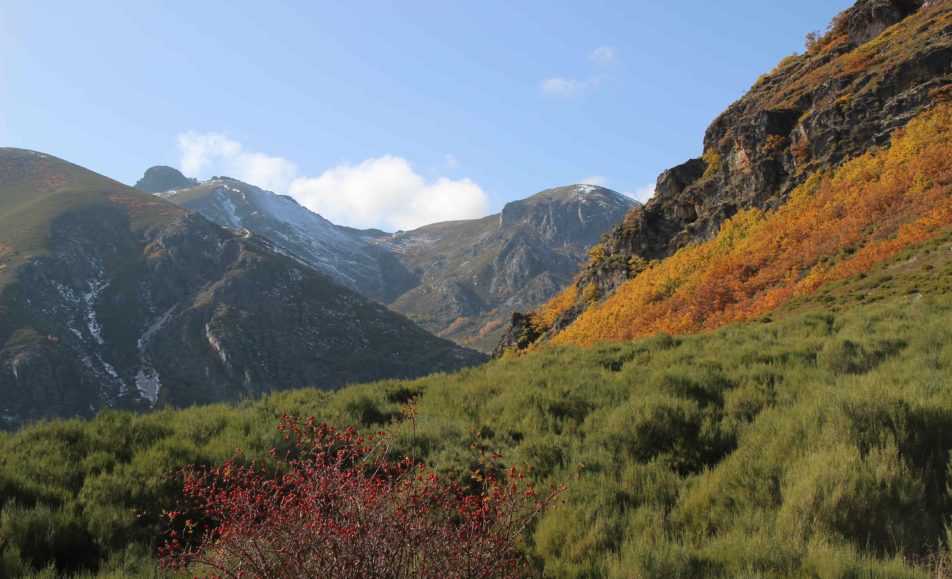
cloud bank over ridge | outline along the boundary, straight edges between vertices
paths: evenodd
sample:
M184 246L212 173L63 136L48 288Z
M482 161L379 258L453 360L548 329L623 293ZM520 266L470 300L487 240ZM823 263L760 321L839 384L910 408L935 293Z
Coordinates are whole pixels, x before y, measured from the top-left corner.
M481 217L490 211L489 195L477 184L469 178L453 179L445 177L427 178L415 171L408 159L392 155L371 158L355 164L342 164L328 169L316 177L303 176L296 164L281 157L246 150L242 143L221 132L201 133L190 131L178 136L179 166L184 174L204 178L214 175L226 175L281 194L289 194L304 206L336 223L361 228L377 227L387 230L407 230L435 222ZM451 155L447 155L447 166L454 169L459 162Z

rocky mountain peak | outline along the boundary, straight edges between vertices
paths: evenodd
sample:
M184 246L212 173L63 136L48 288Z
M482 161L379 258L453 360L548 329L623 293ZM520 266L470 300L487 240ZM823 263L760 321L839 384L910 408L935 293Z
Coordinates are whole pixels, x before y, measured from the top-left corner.
M163 194L163 198L229 228L242 228L274 243L275 248L318 269L346 287L391 307L434 333L489 351L495 341L494 332L507 321L513 309L539 306L566 284L588 256L585 252L626 215L635 202L623 195L595 185L573 185L545 190L530 197L507 204L500 214L469 220L431 224L415 230L390 234L377 230L358 230L333 224L289 198L225 177L217 177Z
M198 180L191 178L185 177L182 173L173 167L165 166L153 166L146 170L142 178L136 182L135 187L140 190L151 193L163 193L175 189L185 188L196 184Z
M522 224L537 228L546 241L558 243L562 242L579 241L579 235L582 230L591 231L600 228L592 222L604 221L601 232L605 232L614 224L613 217L619 211L625 211L632 206L632 200L614 191L594 185L579 184L545 190L525 199L507 203L499 215L499 229L506 229Z

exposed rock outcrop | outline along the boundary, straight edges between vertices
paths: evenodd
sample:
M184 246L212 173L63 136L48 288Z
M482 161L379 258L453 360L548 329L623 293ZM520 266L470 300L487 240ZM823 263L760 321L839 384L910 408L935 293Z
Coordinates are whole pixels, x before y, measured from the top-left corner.
M166 166L155 166L148 169L140 180L136 182L135 187L143 191L151 193L162 193L195 185L198 181L193 178L187 178L181 172L174 168Z

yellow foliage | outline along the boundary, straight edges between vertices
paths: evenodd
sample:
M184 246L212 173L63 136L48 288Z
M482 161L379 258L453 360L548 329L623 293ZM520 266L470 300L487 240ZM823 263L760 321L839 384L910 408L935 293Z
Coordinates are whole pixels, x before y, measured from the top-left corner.
M534 329L541 334L551 328L560 315L575 305L576 301L577 291L575 284L571 284L532 314L531 318Z
M588 249L587 252L591 257L589 264L596 264L600 262L604 259L605 251L604 246L598 245Z
M586 286L582 291L580 295L580 299L581 303L585 304L589 304L593 303L598 299L599 295L599 290L594 282L589 282Z
M491 320L479 329L478 336L481 338L485 336L503 326L503 322L499 320Z
M777 155L783 152L789 144L789 140L787 137L779 135L768 135L764 143L761 148L762 152L766 155L771 156Z
M702 179L707 179L711 177L719 171L721 166L722 160L718 152L713 149L708 149L703 154L702 159L706 164L705 170L702 176Z
M830 175L814 175L793 191L788 202L773 213L745 210L724 224L716 239L684 248L664 261L656 262L617 289L614 295L589 309L553 341L586 345L606 340L628 340L661 332L686 333L713 329L725 324L757 317L798 295L809 294L826 283L865 271L909 246L929 239L952 226L952 106L943 106L915 118L905 130L895 132L891 148L846 162Z

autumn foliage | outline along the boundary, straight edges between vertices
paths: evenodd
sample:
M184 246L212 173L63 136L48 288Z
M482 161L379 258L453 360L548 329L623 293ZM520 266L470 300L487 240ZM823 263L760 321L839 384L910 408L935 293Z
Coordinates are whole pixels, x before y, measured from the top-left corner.
M713 329L724 324L758 317L797 296L809 294L828 282L861 273L911 245L927 240L952 226L952 107L944 106L920 116L894 135L890 149L867 154L845 163L831 173L814 175L793 191L788 202L775 212L745 210L724 224L716 239L687 247L667 259L655 263L620 287L614 295L590 309L555 338L555 342L587 345L606 340L627 340L660 332L687 333ZM564 308L562 303L541 309L551 318L550 310Z
M314 421L285 417L279 427L293 445L292 453L282 459L274 450L270 460L242 465L235 459L218 467L186 468L182 473L184 502L166 515L170 523L167 540L162 550L163 564L168 570L222 576L313 577L481 577L522 576L530 573L521 543L527 528L563 490L554 486L539 490L517 468L501 469L497 455L479 452L481 467L471 474L475 487L445 480L408 457L394 461L387 457L394 434L383 432L365 438L352 429L340 431Z

